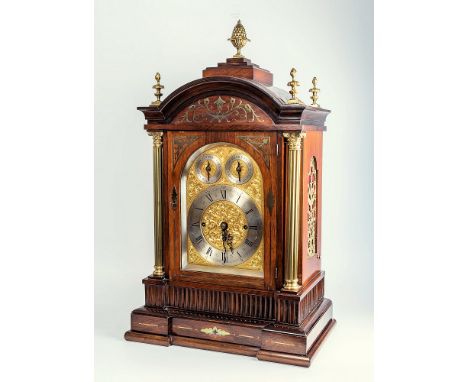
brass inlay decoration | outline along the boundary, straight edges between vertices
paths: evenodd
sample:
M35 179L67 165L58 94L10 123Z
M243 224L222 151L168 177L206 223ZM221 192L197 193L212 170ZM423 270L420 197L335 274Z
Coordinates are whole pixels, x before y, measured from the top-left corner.
M318 259L319 257L317 250L317 169L316 158L313 156L310 161L308 176L308 209L307 213L308 229L308 256L311 257L317 255Z
M274 343L287 346L294 346L294 344L288 343L277 341L272 341L272 343Z
M154 240L155 262L153 275L157 277L164 277L164 272L162 252L162 176L162 143L163 132L151 132L149 133L153 138L153 178L154 200Z
M144 323L138 322L137 325L147 326L152 327L157 327L160 326L156 324Z
M200 330L202 332L206 334L214 335L225 336L230 335L230 333L222 329L219 329L215 326L211 328L204 328Z
M245 46L247 42L250 42L250 39L247 38L246 31L240 20L239 19L232 32L232 33L231 37L227 39L229 40L236 49L237 50L236 54L234 54L233 58L242 58L244 57L241 52L241 49Z
M218 98L212 102L212 98L204 98L189 106L186 112L178 120L179 123L204 123L208 122L215 123L230 123L237 122L241 123L246 122L263 122L263 118L255 112L251 104L243 100L234 97L218 96Z
M156 96L156 100L151 103L152 106L160 107L161 101L160 100L163 94L161 91L163 88L164 90L164 86L160 84L160 81L161 77L159 71L155 76L156 83L153 87L154 90L155 88L155 91L154 95Z
M271 154L270 147L270 137L266 136L238 136L239 139L244 141L253 147L257 151L261 154L268 168L270 168L270 158Z
M183 136L181 137L174 137L173 142L173 166L175 166L179 158L186 148L199 139L199 136Z
M296 72L297 72L295 68L293 67L290 72L291 80L291 81L287 83L287 86L291 87L291 89L289 92L291 95L291 99L288 100L288 104L304 104L301 100L297 98L297 87L301 85L300 84L295 78Z
M174 327L185 330L192 330L192 328L178 325Z
M316 87L317 83L317 78L315 77L313 77L312 82L313 87L308 91L312 93L310 99L311 97L312 102L311 106L318 107L321 105L317 104L318 96L319 91L320 93L320 89Z
M223 170L220 177L214 185L226 185L235 186L248 194L254 201L261 215L264 216L264 206L263 181L260 169L255 161L245 152L236 146L225 144L220 144L206 150L200 155L213 155L220 159ZM224 170L224 165L231 156L237 154L242 154L247 156L253 164L253 174L249 181L243 184L232 184ZM187 174L185 198L186 198L186 205L182 207L188 211L194 199L204 190L213 185L202 182L196 174L196 160L190 167ZM262 237L260 244L254 254L246 261L232 268L246 269L258 271L263 271L264 253L264 241ZM187 259L189 264L204 265L213 265L198 254L198 253L188 238L187 242Z
M299 240L300 218L300 188L301 162L302 141L306 133L283 133L288 145L287 158L287 201L288 201L286 221L286 244L285 271L284 290L291 291L295 291L299 290L300 286L298 282L298 258Z
M230 232L233 236L232 244L234 248L238 247L243 242L244 242L248 232L243 227L247 224L247 220L243 211L238 206L231 202L221 201L209 205L205 211L202 218L204 223L206 224L202 229L203 235L209 244L219 250L223 250L223 243L221 235L219 233L220 224L224 221L229 225Z

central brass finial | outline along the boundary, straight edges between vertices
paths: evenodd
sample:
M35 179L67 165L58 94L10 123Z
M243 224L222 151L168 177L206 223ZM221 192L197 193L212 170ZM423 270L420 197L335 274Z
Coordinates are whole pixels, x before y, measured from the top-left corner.
M241 54L241 49L245 46L247 42L250 42L250 39L247 38L246 32L244 27L241 22L239 19L236 25L233 30L231 37L228 39L237 50L237 53L232 57L235 58L241 58L245 57Z

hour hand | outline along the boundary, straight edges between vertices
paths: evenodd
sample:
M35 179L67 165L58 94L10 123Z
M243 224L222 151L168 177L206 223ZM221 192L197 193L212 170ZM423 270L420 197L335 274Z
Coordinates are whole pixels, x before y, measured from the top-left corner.
M211 170L212 169L209 161L207 161L207 165L206 165L205 169L207 173L207 179L209 182L210 178L210 174Z
M241 175L242 167L239 161L237 163L236 171L238 174L239 183L241 180Z

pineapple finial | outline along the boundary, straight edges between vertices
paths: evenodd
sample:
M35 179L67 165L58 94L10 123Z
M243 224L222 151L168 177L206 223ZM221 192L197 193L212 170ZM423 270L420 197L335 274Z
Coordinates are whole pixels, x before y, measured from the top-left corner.
M246 32L244 27L239 19L233 30L231 37L228 39L237 50L236 54L232 57L235 58L242 58L244 57L241 52L241 49L245 46L247 42L250 42L250 39L247 38Z

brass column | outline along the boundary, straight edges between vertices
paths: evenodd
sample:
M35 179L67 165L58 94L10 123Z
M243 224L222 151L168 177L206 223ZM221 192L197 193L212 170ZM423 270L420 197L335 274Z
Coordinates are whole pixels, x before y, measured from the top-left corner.
M151 132L150 134L153 138L153 166L154 210L154 240L155 262L153 276L163 278L164 276L163 258L162 251L162 147L163 141L162 143L163 132Z
M300 286L298 282L298 253L299 243L300 221L300 188L301 160L302 140L306 133L283 133L283 136L286 138L288 147L287 160L287 200L288 204L286 220L286 247L285 268L284 283L283 290L294 291L299 290Z

